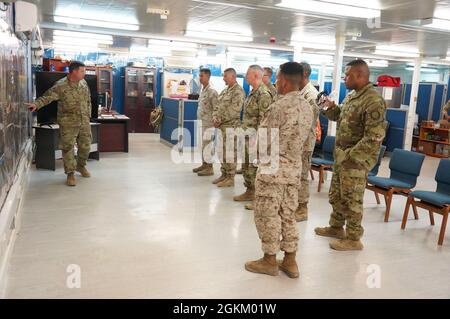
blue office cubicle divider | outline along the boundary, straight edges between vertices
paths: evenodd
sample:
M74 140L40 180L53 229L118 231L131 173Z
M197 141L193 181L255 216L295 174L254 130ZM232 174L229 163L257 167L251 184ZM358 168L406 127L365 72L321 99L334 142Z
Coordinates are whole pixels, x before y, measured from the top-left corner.
M178 143L178 138L172 140L172 134L176 129L180 128L181 101L179 100L167 98L163 97L161 101L161 105L163 112L163 119L161 124L160 137L161 140L174 145Z
M387 109L386 118L390 124L386 139L386 143L387 151L392 152L396 148L403 149L404 145L404 139L406 131L406 125L408 110L402 109L390 108Z
M432 121L436 121L440 120L441 116L441 111L442 107L445 103L444 99L445 89L445 85L439 84L440 85L436 85L434 103L433 102L432 117Z
M416 112L419 116L419 123L425 120L428 120L430 106L430 102L432 93L432 85L430 84L420 84L419 87L418 95L417 100Z
M405 84L405 86L402 104L407 105L411 104L410 103L411 93L411 84Z
M182 102L183 116L183 123L184 133L189 132L191 138L187 138L187 136L184 136L183 145L186 147L192 147L197 146L197 136L196 123L197 117L198 101L191 100L187 100Z
M345 83L341 82L340 89L339 103L342 103L348 92L347 88L345 87ZM324 85L324 91L326 91L329 95L332 91L332 82L325 82Z
M198 102L199 101L174 99L163 97L161 104L164 113L160 133L160 140L174 145L178 143L181 137L183 140L183 147L193 147L197 145L196 130L196 126ZM178 129L176 132L172 137L173 132Z

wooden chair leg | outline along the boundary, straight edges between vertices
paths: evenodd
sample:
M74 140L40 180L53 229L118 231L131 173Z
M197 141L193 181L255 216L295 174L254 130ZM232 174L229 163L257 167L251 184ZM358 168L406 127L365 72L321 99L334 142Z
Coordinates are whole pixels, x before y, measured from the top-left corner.
M407 200L405 209L402 221L401 228L402 229L404 230L406 226L407 221L410 208L411 205L414 199L412 197L408 197Z
M320 167L319 172L318 190L319 193L321 191L321 187L324 179L323 174L324 176L324 171L322 167Z
M414 217L416 221L417 220L419 219L418 211L417 213L417 208L413 203L412 207L413 206Z
M434 216L433 212L430 210L429 213L430 220L430 224L433 226L435 225Z
M377 205L380 205L381 201L380 202L379 194L376 192L374 192L375 197L377 202Z
M443 243L448 217L449 210L447 207L447 209L443 214L442 222L441 227L440 233L439 236L438 245L442 245Z
M310 169L310 172L311 180L315 181L314 180L314 176L313 171L314 170Z
M388 222L389 221L389 217L390 213L392 199L393 195L393 191L389 191L385 196L386 204L386 209L384 222Z

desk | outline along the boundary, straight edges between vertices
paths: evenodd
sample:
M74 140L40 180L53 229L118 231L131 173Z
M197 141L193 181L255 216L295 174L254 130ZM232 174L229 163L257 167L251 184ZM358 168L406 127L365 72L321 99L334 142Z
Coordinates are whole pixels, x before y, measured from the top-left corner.
M35 132L36 154L35 158L36 168L41 169L56 170L55 160L62 158L62 152L59 146L59 125L55 124L50 125L34 126ZM98 133L100 125L99 123L91 123L92 138L90 159L100 160L98 148L99 150L98 144L99 142L98 137Z
M128 131L130 118L123 115L112 115L114 116L100 117L94 120L97 123L101 124L99 130L99 152L128 152L129 148Z

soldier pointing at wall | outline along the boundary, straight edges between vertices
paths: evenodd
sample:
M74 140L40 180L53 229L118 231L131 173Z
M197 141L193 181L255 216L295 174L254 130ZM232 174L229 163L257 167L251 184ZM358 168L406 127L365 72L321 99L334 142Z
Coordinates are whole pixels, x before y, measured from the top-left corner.
M54 101L58 101L57 122L59 124L60 138L60 147L63 153L64 168L67 175L67 186L75 186L76 182L74 174L76 170L84 177L91 177L85 166L90 152L91 140L92 139L90 123L91 111L91 101L89 87L84 79L85 75L85 67L83 63L79 62L72 62L69 67L69 72L68 76L56 82L55 85L46 92L33 103L24 103L32 111L38 110ZM75 159L74 150L75 142L78 148L77 159Z

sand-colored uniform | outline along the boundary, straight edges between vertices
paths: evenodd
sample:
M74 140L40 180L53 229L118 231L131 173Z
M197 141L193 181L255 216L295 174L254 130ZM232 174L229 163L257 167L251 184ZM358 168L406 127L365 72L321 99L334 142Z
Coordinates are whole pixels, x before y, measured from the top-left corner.
M43 107L54 101L58 101L57 116L57 122L60 128L60 147L63 153L64 166L66 174L73 173L76 169L85 167L90 151L92 136L90 124L91 110L91 101L89 88L85 80L77 82L72 82L66 77L54 83L56 84L47 91L39 98L35 102L38 109ZM77 159L75 159L74 152L75 142L78 148Z
M345 99L342 105L322 112L329 119L337 122L336 141L334 155L335 162L329 195L329 201L333 208L329 224L334 227L341 227L346 224L347 239L358 240L362 237L364 230L361 224L363 213L363 200L368 173L377 162L381 144L385 136L385 126L386 106L385 102L378 92L374 89L372 84L369 84L359 91L352 91Z
M265 84L267 88L271 94L273 99L275 99L275 97L276 97L278 93L276 87L270 82L267 84Z
M212 163L206 163L205 158L204 151L207 145L211 142L212 138L207 138L205 135L205 131L213 127L213 114L214 108L218 102L218 94L216 90L211 87L211 85L202 88L199 98L197 113L197 119L201 121L202 125L201 137L202 141L202 153L203 165L209 165Z
M300 92L301 98L306 100L313 113L313 119L312 124L302 155L302 166L301 183L299 193L299 204L307 204L309 200L310 195L309 190L309 180L308 182L309 171L311 167L311 161L316 141L316 129L317 123L319 116L320 110L317 104L317 98L318 92L314 86L309 82Z
M255 224L262 243L262 249L265 254L274 255L280 250L291 253L297 250L299 237L296 227L295 212L298 202L298 191L300 183L302 161L301 156L311 126L313 115L306 101L300 98L300 92L296 91L279 97L268 109L259 128L260 133L266 130L269 137L269 145L268 150L269 154L278 148L278 169L273 170L274 165L267 163L262 158L258 168L255 185Z
M240 116L245 97L245 93L242 87L237 82L233 86L225 88L220 94L218 98L218 102L213 113L213 119L216 119L220 121L220 129L222 138L217 140L222 140L223 146L223 152L221 162L221 171L224 176L234 177L236 173L237 160L236 155L237 149L236 142L236 138L228 143L230 146L229 152L233 151L235 156L226 155L227 142L226 131L228 129L235 129L241 126Z

